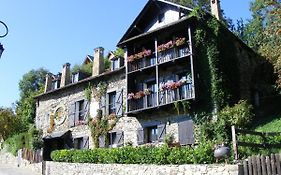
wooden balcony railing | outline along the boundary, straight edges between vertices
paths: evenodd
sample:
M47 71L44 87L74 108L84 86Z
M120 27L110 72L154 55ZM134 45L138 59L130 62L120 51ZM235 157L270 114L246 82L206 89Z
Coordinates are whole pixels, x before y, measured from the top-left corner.
M159 105L162 105L172 103L176 101L188 99L190 99L194 97L193 91L192 84L186 84L176 89L171 90L167 90L161 91L159 93Z
M139 70L143 68L144 68L155 65L156 64L156 60L155 56L151 56L149 57L145 57L135 61L131 62L128 63L128 72L131 72Z
M183 100L191 99L194 98L194 91L193 87L191 83L188 83L176 89L166 90L161 91L157 93L155 92L145 96L138 99L132 99L128 100L128 112L144 110L145 109L151 108L163 105L172 103L176 101ZM159 104L157 104L157 94L159 99Z
M150 94L145 96L138 99L134 99L128 100L128 105L129 103L128 107L129 107L128 111L133 111L142 109L147 108L153 107L157 106L157 93L152 93Z
M179 58L186 56L190 53L188 47L186 46L182 46L180 47L175 47L168 49L164 51L158 52L158 63L162 63L166 62Z
M165 62L172 61L172 60L186 56L190 53L189 49L187 45L184 45L180 46L176 46L172 48L168 49L164 51L158 52L158 54L157 63L160 64ZM128 71L129 73L135 71L152 66L156 65L156 59L155 54L151 54L153 55L145 57L129 62L128 63Z

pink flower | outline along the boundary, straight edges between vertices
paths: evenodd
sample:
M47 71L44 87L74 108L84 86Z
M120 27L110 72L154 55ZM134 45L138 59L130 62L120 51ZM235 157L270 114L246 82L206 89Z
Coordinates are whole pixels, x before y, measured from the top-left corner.
M134 98L134 93L129 93L128 96L128 100L130 100Z

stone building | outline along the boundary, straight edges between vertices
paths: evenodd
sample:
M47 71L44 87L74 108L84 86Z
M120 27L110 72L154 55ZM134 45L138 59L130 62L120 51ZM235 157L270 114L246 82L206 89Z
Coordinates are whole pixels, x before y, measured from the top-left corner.
M116 113L117 116L123 116L123 110L122 106L124 95L122 94L126 94L125 71L123 58L113 57L111 62L119 63L110 70L105 70L104 63L104 49L101 47L94 49L94 56L87 56L82 64L93 64L92 76L80 71L71 74L69 63L64 64L63 67L62 72L57 75L46 74L45 92L42 94L36 97L36 127L43 130L44 150L45 159L50 159L50 151L57 149L64 149L73 148L77 149L92 148L93 146L91 132L87 124L91 117L95 117L99 108L105 108L104 115L107 113ZM92 95L89 100L85 94L86 89L96 89L97 85L102 82L108 85L103 99L107 106L102 106Z
M69 63L65 64L60 75L46 75L45 93L36 97L37 102L36 115L36 127L44 130L44 143L46 159L49 159L50 152L55 149L72 148L92 148L96 145L100 147L116 147L129 143L135 146L145 144L156 144L163 143L165 137L180 145L195 144L193 115L199 112L213 113L224 104L220 101L225 99L225 104L232 104L241 99L258 102L259 97L262 93L261 85L265 81L262 73L267 64L262 59L213 17L209 13L200 20L191 14L193 9L163 0L149 0L143 9L133 22L117 45L125 50L124 59L110 54L111 70L104 71L103 48L96 48L93 56L87 56L83 64L93 64L92 75L88 75L81 72L71 75ZM86 124L90 118L96 118L99 114L99 110L104 117L117 116L117 122L107 133L100 134L95 145L90 128ZM199 29L200 25L209 23L214 20L218 27L218 32L208 28L203 29L207 36L213 37L217 50L216 61L212 61L212 57L197 44ZM219 8L219 3L215 0L211 0L211 7L213 15L219 20L221 16ZM98 83L105 82L107 86L106 92L97 100L93 94L99 90ZM89 99L85 99L85 90L90 87L93 93ZM221 95L213 88L217 88L222 91ZM212 67L216 67L218 71L213 71Z

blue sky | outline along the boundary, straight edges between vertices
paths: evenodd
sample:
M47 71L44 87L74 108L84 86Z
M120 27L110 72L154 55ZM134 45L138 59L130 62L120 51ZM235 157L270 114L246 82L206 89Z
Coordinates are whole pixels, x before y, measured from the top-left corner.
M98 0L85 0L81 1L73 0L26 0L22 1L16 0L2 0L0 3L0 20L6 23L9 28L9 34L4 38L0 38L0 42L4 45L5 50L0 60L0 106L4 106L8 107L19 98L18 83L24 74L30 70L43 67L54 73L61 71L62 65L68 61L72 65L81 63L87 54L93 54L93 49L99 46L105 47L105 51L114 50L116 44L148 0L108 0L104 1ZM250 19L249 4L250 0L221 0L221 5L227 16L235 20L241 18L246 19ZM0 34L3 34L3 26L0 26Z

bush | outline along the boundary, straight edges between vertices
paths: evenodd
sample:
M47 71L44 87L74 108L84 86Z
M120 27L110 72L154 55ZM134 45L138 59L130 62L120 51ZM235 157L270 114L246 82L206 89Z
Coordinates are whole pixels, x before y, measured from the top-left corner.
M95 163L108 164L112 163L125 164L176 164L209 163L213 163L215 159L214 160L211 141L198 146L196 148L186 147L174 148L170 148L166 145L159 147L144 146L135 148L130 146L119 148L113 148L109 149L103 148L98 148L91 150L56 150L51 153L51 158L55 161L61 162L84 163Z
M4 146L7 150L8 151L15 155L16 155L18 150L24 148L30 149L34 150L42 148L43 144L42 137L42 132L34 128L36 127L30 127L30 129L26 132L21 133L13 135L4 142Z

